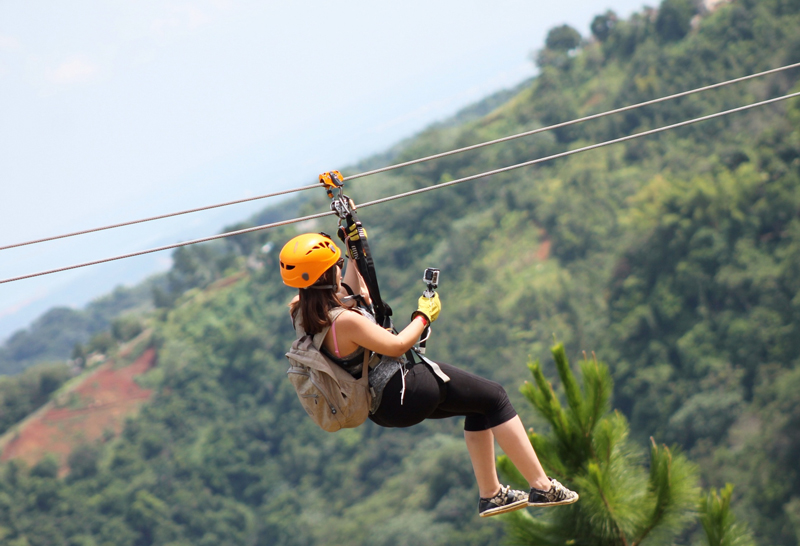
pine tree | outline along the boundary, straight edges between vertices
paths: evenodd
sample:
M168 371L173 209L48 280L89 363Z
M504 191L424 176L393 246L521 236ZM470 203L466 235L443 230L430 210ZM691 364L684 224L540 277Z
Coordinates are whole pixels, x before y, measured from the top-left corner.
M610 402L613 384L608 367L595 359L580 362L581 387L571 369L562 344L552 349L566 404L564 408L551 384L546 380L539 361L529 364L535 383L525 383L521 391L552 428L547 435L530 432L530 439L545 468L555 477L580 494L580 502L566 507L513 512L505 516L510 545L567 545L625 546L669 544L697 518L699 492L697 467L676 449L658 445L651 439L649 463L645 464L643 455L630 440L627 419L618 412L611 412ZM700 502L701 519L711 546L752 544L746 531L736 526L730 508L730 490L724 489L721 501L714 492ZM524 487L524 480L506 457L499 457L500 468L512 482Z
M753 546L754 542L744 524L736 522L730 507L733 488L733 484L728 484L718 493L712 489L708 494L701 497L699 509L701 522L703 526L709 546Z

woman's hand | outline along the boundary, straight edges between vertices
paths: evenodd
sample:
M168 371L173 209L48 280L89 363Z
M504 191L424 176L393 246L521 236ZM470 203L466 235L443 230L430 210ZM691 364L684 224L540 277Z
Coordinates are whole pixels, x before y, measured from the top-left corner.
M418 301L418 308L412 315L412 319L419 314L424 315L430 324L437 319L441 309L441 304L438 292L434 293L433 297L421 296Z

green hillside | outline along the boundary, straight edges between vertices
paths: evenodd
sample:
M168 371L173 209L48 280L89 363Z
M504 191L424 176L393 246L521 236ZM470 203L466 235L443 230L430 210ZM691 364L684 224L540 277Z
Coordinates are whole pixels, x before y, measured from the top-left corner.
M87 344L93 336L108 331L113 321L126 313L139 313L153 310L152 293L161 284L161 279L157 276L132 288L120 286L110 293L91 302L82 311L66 307L54 307L38 318L27 328L17 331L6 340L0 348L0 375L15 374L38 363L49 361L63 361L70 358L75 358L75 346Z
M429 344L430 355L502 382L527 426L545 427L518 391L528 374L527 361L546 356L555 336L575 359L581 351L595 351L608 365L616 385L612 405L629 418L633 442L646 450L648 437L677 446L699 466L704 487L735 483L734 510L752 529L758 544L800 545L800 234L800 101L794 100L359 211L369 231L383 291L402 326L423 286L419 279L424 266L440 266L443 311ZM82 449L68 478L59 479L50 460L28 470L11 461L0 468L0 543L14 545L248 545L253 544L496 545L505 533L503 523L477 519L477 493L458 421L427 423L404 431L367 426L330 435L317 430L303 412L285 376L285 352L294 336L285 308L293 293L280 283L276 250L304 225L250 234L214 244L183 248L175 253L175 265L154 295L156 309L144 318L154 328L160 364L145 379L157 394L119 437ZM555 29L535 57L542 73L512 96L500 96L451 123L439 124L366 164L403 161L800 61L800 0L737 0L697 19L690 0L665 0L658 11L647 9L625 21L608 12L595 18L592 37L581 39L567 28ZM799 90L797 70L349 183L346 192L360 202L469 175ZM322 190L266 211L258 221L327 210ZM698 529L687 528L679 541L694 544ZM329 218L312 227L333 233L336 224ZM543 374L555 377L554 364L544 361Z

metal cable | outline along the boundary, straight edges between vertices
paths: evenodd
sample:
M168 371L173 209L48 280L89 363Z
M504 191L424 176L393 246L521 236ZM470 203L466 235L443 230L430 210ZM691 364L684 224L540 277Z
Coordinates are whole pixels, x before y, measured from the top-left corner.
M694 94L791 69L800 67L800 62L702 87L596 114L484 142L368 171L344 177L344 181L352 180L397 169L408 166L433 160L540 133L557 129L619 113L624 112ZM211 209L303 191L319 187L318 183L250 198L243 199L135 220L59 235L4 246L0 246L0 251L70 237L152 221Z
M512 135L441 153L384 167L345 177L344 181L360 178L432 160L441 158L511 140L561 128L610 115L624 112L705 91L756 78L786 70L800 67L800 63L793 64L742 77L698 88L604 112Z
M599 148L614 144L623 142L704 121L761 106L800 96L800 91L788 95L767 100L709 115L638 133L556 154L503 168L497 169L424 188L407 192L384 198L359 204L361 208L383 203L421 193L473 180L556 159Z
M333 215L333 210L325 213L321 213L304 217L254 227L183 242L135 252L112 257L59 268L21 276L0 280L0 284L12 282L25 279L99 264L143 255L209 241L252 232L281 226L299 222L323 217Z
M192 213L252 201L273 197L319 187L319 184L315 184L281 191L254 197L241 199L233 201L171 213L130 221L105 226L33 240L25 242L12 244L0 247L0 251L13 248L35 244L70 237L137 224Z
M795 92L787 95L716 113L654 129L548 156L506 167L403 193L363 203L358 208L367 207L418 194L509 171L623 142L735 113L793 98L800 97L800 92ZM193 240L84 263L64 267L0 280L0 284L8 283L35 277L104 263L180 247L262 230L278 227L333 215L333 210L328 212L267 224Z

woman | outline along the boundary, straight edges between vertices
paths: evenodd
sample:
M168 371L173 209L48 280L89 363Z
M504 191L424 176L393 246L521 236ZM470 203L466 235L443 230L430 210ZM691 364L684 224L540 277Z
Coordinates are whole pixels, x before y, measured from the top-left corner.
M488 517L533 505L546 506L569 504L578 500L578 495L545 474L524 429L503 388L498 384L444 363L420 362L405 356L428 326L437 319L441 306L438 294L431 298L422 297L410 323L397 335L378 326L367 309L370 304L369 294L354 262L350 260L343 279L341 274L344 261L338 248L326 234L304 234L294 238L285 245L280 254L281 275L285 284L300 290L289 306L295 326L312 335L330 326L321 349L330 359L356 377L360 377L365 349L382 356L369 372L369 383L374 395L369 418L378 425L386 427L409 427L424 420L460 416L465 417L465 439L480 492L479 516ZM501 485L496 472L494 445L495 439L531 486L529 494Z

